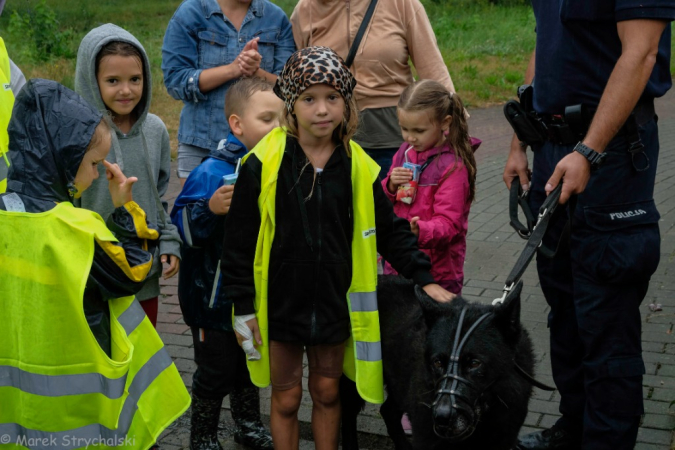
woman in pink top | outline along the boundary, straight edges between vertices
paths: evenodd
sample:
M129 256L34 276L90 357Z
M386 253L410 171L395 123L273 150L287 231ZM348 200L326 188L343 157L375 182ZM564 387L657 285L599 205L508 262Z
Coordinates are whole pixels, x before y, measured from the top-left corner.
M437 82L430 80L423 80L414 83L405 89L399 101L397 113L400 126L405 141L394 156L389 174L382 182L385 192L394 204L394 210L397 215L410 221L411 229L418 237L419 247L430 256L432 264L432 275L437 282L446 289L460 295L463 283L463 267L466 250L466 237L470 207L475 195L476 165L473 153L480 144L480 140L469 137L464 107L459 97ZM396 274L395 270L386 262L384 274Z

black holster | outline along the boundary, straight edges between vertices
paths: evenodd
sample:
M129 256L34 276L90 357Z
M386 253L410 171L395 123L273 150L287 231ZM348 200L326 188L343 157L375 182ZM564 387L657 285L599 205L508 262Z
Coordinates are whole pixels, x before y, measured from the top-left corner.
M531 146L536 145L543 144L547 138L548 134L542 122L531 112L527 112L518 101L512 100L505 104L504 109L504 113L508 121L514 130L519 140Z
M530 85L524 85L519 87L518 92L519 101L512 100L506 103L504 107L504 113L508 121L514 130L519 140L531 146L541 144L548 138L548 133L545 125L534 110L532 102L533 100L533 87Z

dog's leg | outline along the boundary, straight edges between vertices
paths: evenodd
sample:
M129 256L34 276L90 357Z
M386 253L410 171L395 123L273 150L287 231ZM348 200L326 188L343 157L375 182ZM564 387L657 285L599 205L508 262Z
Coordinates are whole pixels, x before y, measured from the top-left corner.
M391 397L388 397L380 408L380 412L383 418L389 435L394 443L396 450L411 450L412 447L405 435L401 423L401 419L403 412L401 409Z
M357 423L357 417L366 403L360 397L356 388L356 384L345 376L343 374L340 380L340 398L342 411L341 426L342 450L358 450Z

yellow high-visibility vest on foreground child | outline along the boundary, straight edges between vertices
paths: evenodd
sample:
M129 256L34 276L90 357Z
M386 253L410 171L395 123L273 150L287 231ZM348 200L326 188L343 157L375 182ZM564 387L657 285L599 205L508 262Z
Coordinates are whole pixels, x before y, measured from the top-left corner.
M161 432L184 412L189 403L188 395L178 372L163 344L138 302L132 296L108 301L110 309L111 353L110 359L99 346L89 328L82 307L82 298L94 253L94 241L117 241L96 213L74 207L65 201L49 211L37 214L0 211L0 246L3 250L0 256L0 329L0 436L9 436L9 441L17 447L36 447L29 443L56 441L59 449L86 447L88 443L143 449L150 447Z
M349 305L352 335L347 344L344 361L344 373L357 384L357 388L361 397L372 403L382 403L384 399L380 334L376 292L377 280L377 254L375 230L375 211L373 195L373 185L381 169L355 142L350 141L352 167L351 176L354 216L354 236L352 242L352 278L346 301ZM256 315L264 344L259 348L262 358L258 361L247 361L252 380L257 386L264 387L270 384L269 346L268 341L267 302L270 251L275 234L276 212L275 204L277 180L286 142L286 132L280 127L268 134L247 157L254 153L262 163L261 193L258 204L261 212L261 226L256 249L254 272L256 294L255 299Z

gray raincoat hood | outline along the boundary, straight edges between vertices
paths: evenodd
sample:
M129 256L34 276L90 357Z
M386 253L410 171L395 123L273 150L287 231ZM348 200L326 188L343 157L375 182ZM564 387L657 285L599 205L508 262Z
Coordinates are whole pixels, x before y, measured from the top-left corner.
M140 42L131 34L119 26L112 24L105 24L90 31L82 40L78 50L74 89L88 101L102 112L107 110L101 96L96 77L96 57L103 47L107 44L114 41L126 42L139 49L143 57L144 79L143 96L136 108L138 115L136 122L129 132L129 136L139 133L148 114L152 90L149 61L146 53ZM119 136L121 131L113 124L113 128Z
M68 188L73 182L88 146L97 126L102 121L102 114L94 108L78 94L54 81L41 79L31 79L24 87L15 100L13 114L8 127L9 141L9 157L11 161L8 177L8 192L14 192L39 199L60 202L72 200L68 193Z

